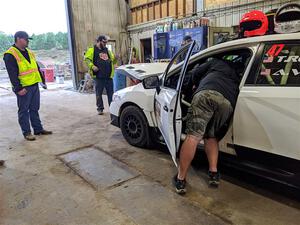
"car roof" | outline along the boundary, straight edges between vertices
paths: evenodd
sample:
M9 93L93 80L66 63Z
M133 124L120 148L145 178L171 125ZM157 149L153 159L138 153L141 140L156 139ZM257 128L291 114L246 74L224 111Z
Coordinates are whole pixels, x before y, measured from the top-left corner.
M264 42L277 41L299 40L300 40L300 31L299 33L283 34L279 34L260 36L248 38L244 38L226 42L212 46L192 56L191 58L195 58L200 55L213 51L218 50L224 48L229 48L247 46L252 44L256 44Z
M197 61L199 57L200 57L211 52L213 52L226 49L233 49L237 47L245 47L265 42L276 41L300 40L300 31L299 33L283 34L278 34L261 36L246 38L239 39L226 42L215 45L201 51L191 56L189 61L192 62ZM177 70L178 68L182 66L184 61L182 61L174 67L171 68L169 72Z
M246 38L239 39L226 42L215 45L201 51L191 56L189 61L192 62L197 61L199 57L200 57L211 52L213 52L226 49L233 49L237 47L245 47L265 42L276 41L300 40L300 31L299 33L283 34L278 34L261 36ZM171 72L177 70L183 65L184 61L182 61L174 67L171 68L169 72Z

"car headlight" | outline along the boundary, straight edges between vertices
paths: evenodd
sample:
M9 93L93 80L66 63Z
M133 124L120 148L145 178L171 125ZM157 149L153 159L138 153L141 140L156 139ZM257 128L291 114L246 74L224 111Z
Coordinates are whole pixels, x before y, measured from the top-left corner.
M112 99L112 101L120 101L121 100L121 96L116 93L114 93Z

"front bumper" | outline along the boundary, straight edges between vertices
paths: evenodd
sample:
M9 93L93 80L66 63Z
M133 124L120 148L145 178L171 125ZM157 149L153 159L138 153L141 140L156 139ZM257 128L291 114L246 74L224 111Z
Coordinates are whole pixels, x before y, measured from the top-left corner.
M111 125L113 125L120 128L119 117L112 114L110 114L111 118Z

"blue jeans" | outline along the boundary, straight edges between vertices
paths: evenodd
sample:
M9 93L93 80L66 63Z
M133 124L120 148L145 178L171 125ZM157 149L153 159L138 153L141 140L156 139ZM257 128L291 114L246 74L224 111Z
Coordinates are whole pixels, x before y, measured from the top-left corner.
M28 91L27 92L24 96L21 96L16 93L17 98L18 112L18 119L22 132L24 136L30 133L31 133L30 122L35 134L36 133L42 131L43 129L42 125L40 120L38 111L40 107L40 95L38 83L34 85L30 86L24 88Z
M104 88L106 89L107 96L108 100L108 102L109 106L112 100L113 90L113 80L110 78L106 78L100 79L96 78L95 81L95 86L96 100L97 110L99 111L103 111L104 108L102 96Z

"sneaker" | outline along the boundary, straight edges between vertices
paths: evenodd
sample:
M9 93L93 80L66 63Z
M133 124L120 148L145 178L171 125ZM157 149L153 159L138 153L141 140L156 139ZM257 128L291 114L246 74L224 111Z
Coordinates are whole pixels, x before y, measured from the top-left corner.
M25 135L24 134L24 138L29 141L35 141L36 140L35 136L30 133Z
M98 115L103 115L103 110L98 110Z
M42 131L36 132L34 132L34 135L50 135L54 132L51 131L43 130Z
M217 188L220 182L220 173L218 172L214 172L208 171L208 182L211 187L215 187Z
M181 195L185 194L186 192L186 187L185 189L186 184L186 180L179 180L177 176L179 175L176 174L173 178L173 184L175 188L177 193Z

